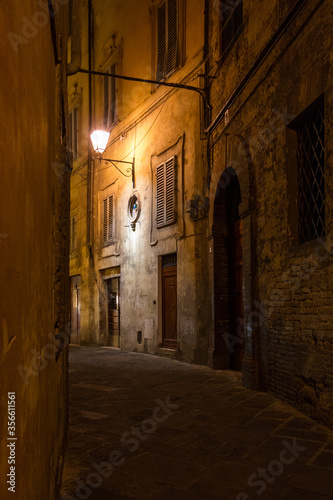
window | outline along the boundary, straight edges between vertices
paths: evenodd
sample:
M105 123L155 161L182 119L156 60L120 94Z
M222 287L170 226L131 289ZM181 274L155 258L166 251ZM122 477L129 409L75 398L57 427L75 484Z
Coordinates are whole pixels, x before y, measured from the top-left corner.
M104 76L104 88L103 93L104 97L103 102L103 124L105 128L109 128L116 124L117 118L117 114L116 95L117 91L116 84L116 78ZM114 62L107 68L106 72L112 74L116 74L116 63Z
M70 219L70 255L72 256L76 253L77 247L77 225L76 218L74 217Z
M298 229L299 243L301 243L325 236L325 133L324 110L324 100L322 96L293 121L289 126L297 132L297 179L298 193L297 197L298 211Z
M241 31L243 24L243 0L227 0L220 3L220 49L221 57L224 58L229 52L233 46L239 35Z
M156 173L156 181L157 185L156 192L156 226L159 228L173 223L176 221L175 206L175 169L176 157L172 157L167 161L157 166Z
M77 158L78 154L78 108L76 107L70 111L69 116L69 149L71 153L72 153L74 158Z
M157 57L156 80L164 80L177 67L178 59L179 23L178 0L164 0L157 8Z
M102 238L103 246L107 246L113 244L114 240L114 196L109 196L103 200L103 205L102 212L103 210L102 218L103 216L102 223Z

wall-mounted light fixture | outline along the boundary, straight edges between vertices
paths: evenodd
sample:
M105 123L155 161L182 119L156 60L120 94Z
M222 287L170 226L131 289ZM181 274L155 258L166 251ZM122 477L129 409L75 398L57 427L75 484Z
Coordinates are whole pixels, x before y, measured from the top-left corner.
M109 139L110 133L104 130L96 130L90 135L94 151L98 155L92 159L98 159L100 162L103 161L107 164L110 163L125 177L132 177L133 189L135 186L135 160L134 156L132 162L128 161L102 158L102 156L106 148ZM131 165L132 167L128 167L126 170L127 173L122 172L117 166L116 163L121 163Z

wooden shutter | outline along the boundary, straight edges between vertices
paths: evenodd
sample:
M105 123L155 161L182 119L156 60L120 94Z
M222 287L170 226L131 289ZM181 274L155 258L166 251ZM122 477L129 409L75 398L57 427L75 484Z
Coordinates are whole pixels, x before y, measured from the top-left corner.
M157 61L156 80L162 80L165 76L165 71L166 51L167 47L166 36L166 1L160 6L158 7L157 12Z
M107 243L108 239L108 200L107 198L103 200L103 243L104 247Z
M103 246L107 246L113 243L114 237L114 204L113 195L103 200L103 239L102 237L103 242Z
M174 157L166 162L165 167L166 174L165 175L165 223L168 224L175 222L175 204L174 200L175 196L175 179L174 172L175 168L174 162L175 164Z
M109 198L108 217L108 242L113 242L113 219L114 215L113 204L113 196L112 196L110 197Z
M156 207L156 226L161 227L175 222L175 156L157 167L156 176L156 198L157 202Z
M165 207L165 195L164 197L165 189L165 164L163 163L157 167L157 171L156 175L157 179L157 201L156 220L156 224L158 228L164 225L165 215L164 209Z
M168 21L167 40L168 38L167 49L166 74L170 73L177 65L177 59L178 37L178 0L168 0Z

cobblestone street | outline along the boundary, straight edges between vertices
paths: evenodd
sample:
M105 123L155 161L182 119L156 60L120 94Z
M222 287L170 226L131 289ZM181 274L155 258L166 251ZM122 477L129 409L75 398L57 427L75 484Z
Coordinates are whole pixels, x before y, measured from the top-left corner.
M104 348L70 347L69 430L67 454L63 480L62 499L121 500L129 499L180 500L196 499L271 500L316 500L333 499L333 433L271 395L248 390L241 386L237 372L214 371L206 367L185 364L171 359Z

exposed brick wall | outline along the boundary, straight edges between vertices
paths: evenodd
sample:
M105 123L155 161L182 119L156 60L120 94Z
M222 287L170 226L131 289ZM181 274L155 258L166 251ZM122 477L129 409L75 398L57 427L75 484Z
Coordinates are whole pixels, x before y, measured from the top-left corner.
M237 159L242 193L242 203L247 203L249 212L243 238L245 327L246 331L245 356L258 364L258 386L272 392L325 423L333 424L332 347L332 282L333 275L331 242L332 212L332 93L329 83L329 68L325 61L330 55L332 13L327 1L313 1L306 3L272 47L266 58L261 60L256 71L252 72L230 109L228 120L222 119L211 134L213 172L210 199L213 203L219 173ZM311 104L323 92L325 96L326 157L326 238L299 245L295 239L294 210L297 193L290 174L295 167L293 146L289 139L288 123ZM247 73L267 42L292 9L283 1L269 0L256 20L252 1L244 0L244 29L235 46L222 65L218 65L217 32L218 21L212 1L210 14L211 70L216 76L211 89L212 116L216 116L224 104ZM239 166L239 153L231 145L239 136L248 154ZM247 185L242 179L246 170L249 181ZM214 279L217 273L210 269ZM214 219L211 210L210 223Z

